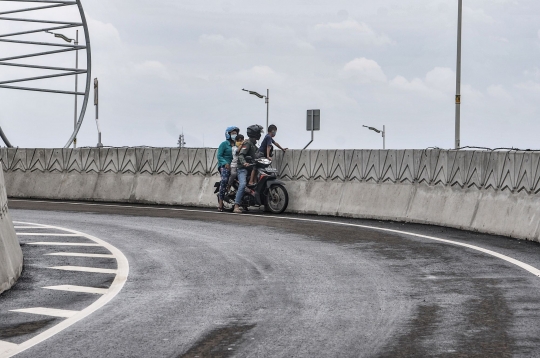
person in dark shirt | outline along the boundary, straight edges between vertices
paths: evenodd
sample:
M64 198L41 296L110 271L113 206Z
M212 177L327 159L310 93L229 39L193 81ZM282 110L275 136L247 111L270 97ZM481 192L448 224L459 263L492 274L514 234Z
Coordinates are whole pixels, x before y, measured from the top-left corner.
M249 139L245 141L240 148L237 161L238 168L237 173L239 184L235 201L234 213L243 213L239 206L241 205L247 183L247 176L248 172L247 169L250 165L247 161L246 157L250 157L254 160L258 149L256 145L257 141L261 138L261 132L263 132L263 127L259 125L253 125L247 128L247 135Z
M260 146L259 150L262 154L262 156L271 159L272 154L273 150L273 144L274 144L283 151L285 151L289 149L287 148L283 148L273 139L277 133L277 126L276 126L272 124L268 128L268 133L263 140Z

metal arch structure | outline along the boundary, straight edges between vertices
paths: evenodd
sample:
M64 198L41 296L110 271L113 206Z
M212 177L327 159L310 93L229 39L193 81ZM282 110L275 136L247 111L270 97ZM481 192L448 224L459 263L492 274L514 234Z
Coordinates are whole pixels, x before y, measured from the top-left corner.
M4 34L0 34L0 42L41 46L60 47L61 49L15 56L0 58L0 65L44 70L58 71L58 73L41 76L15 79L0 82L0 88L18 90L33 91L60 94L67 94L79 96L84 96L80 112L72 134L63 148L69 147L74 141L81 127L87 107L90 95L91 79L91 50L89 32L83 8L80 0L69 1L59 0L0 0L0 2L8 2L42 4L41 6L25 8L0 12L0 21L17 21L53 25L49 27ZM26 64L11 62L15 60L80 50L86 50L87 69L66 68ZM6 38L55 30L59 30L82 27L85 35L85 46L77 45L16 40ZM86 84L84 92L70 91L41 88L12 86L8 84L40 80L75 75L86 74ZM66 6L77 6L81 22L70 22L21 18L5 17L3 15L23 13ZM0 136L8 148L12 146L4 133L0 127Z

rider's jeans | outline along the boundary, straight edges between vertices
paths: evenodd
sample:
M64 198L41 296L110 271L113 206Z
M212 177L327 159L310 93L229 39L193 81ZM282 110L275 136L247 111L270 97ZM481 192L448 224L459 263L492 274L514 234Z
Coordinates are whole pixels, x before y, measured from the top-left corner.
M239 183L237 194L235 200L235 204L240 205L242 202L242 200L247 183L247 169L239 168L238 168L237 175Z

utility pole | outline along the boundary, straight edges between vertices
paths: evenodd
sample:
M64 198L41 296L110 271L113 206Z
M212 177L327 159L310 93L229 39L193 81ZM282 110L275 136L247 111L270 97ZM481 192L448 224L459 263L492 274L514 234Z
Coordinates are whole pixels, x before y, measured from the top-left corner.
M74 128L76 131L77 123L78 96L79 95L75 94L75 100L74 121ZM75 93L79 92L78 91L78 76L79 75L75 74ZM75 50L76 58L76 70L78 70L78 50ZM78 46L78 35L79 31L77 30L76 29L76 34L75 43L74 41L75 46ZM73 148L76 148L77 138L75 137L73 141Z
M455 102L456 106L455 111L455 149L461 148L460 131L460 116L461 94L461 61L462 53L461 55L462 45L462 0L458 0L458 22L457 45L457 55L456 78L456 93Z
M99 99L98 80L96 77L94 80L94 98L95 112L95 116L98 133L98 142L97 147L103 147L103 145L101 139L101 132L99 124L99 105L98 101Z
M383 150L387 149L386 148L385 142L386 140L386 134L385 125L383 125L383 130L382 134L383 140Z

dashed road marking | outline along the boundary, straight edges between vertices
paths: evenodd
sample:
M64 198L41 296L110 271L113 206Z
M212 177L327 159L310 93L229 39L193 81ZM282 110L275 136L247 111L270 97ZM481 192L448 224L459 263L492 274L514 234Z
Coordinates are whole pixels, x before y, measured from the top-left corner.
M10 312L16 312L33 314L49 316L63 318L67 318L72 317L80 312L78 311L67 310L39 307L34 308L18 309L14 310L10 310Z
M115 258L114 255L104 254L94 254L78 253L62 252L59 252L55 253L48 253L43 255L56 256L77 257L98 258Z
M0 357L3 357L8 351L15 350L18 348L18 345L16 344L0 340Z
M97 288L72 285L57 285L59 286L54 286L42 287L45 289L74 292L84 293L97 294L106 294L108 290L108 289Z
M69 271L87 272L94 273L99 273L116 274L118 270L111 269L107 269L91 267L69 266L57 266L55 267L50 267L48 268L53 269Z
M66 237L79 237L82 235L76 234L66 234L48 233L28 233L24 232L26 233L17 233L17 236L47 236Z
M44 236L77 236L85 238L95 243L37 242L26 243L30 245L84 247L101 247L107 249L111 254L72 253L68 252L59 252L49 253L44 255L74 257L105 258L116 258L117 270L88 267L66 266L51 267L56 269L80 272L88 272L116 274L115 278L108 289L102 289L90 287L63 285L45 287L44 289L88 293L102 295L97 300L81 311L76 311L39 307L10 310L14 312L59 317L65 319L51 328L42 332L30 339L20 344L0 341L0 357L5 358L11 357L36 345L59 333L79 321L87 317L110 302L121 290L127 280L129 272L129 264L122 252L110 244L98 238L81 232L61 227L31 223L15 222L17 228L24 229L33 228L57 230L61 232L57 234L50 233ZM43 236L43 233L28 233Z
M94 247L98 247L103 245L87 243L76 243L56 242L30 242L32 243L27 243L25 244L31 245L35 245L54 246L75 246Z

